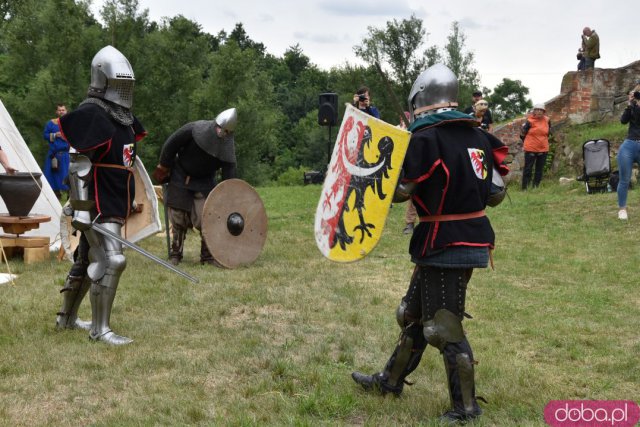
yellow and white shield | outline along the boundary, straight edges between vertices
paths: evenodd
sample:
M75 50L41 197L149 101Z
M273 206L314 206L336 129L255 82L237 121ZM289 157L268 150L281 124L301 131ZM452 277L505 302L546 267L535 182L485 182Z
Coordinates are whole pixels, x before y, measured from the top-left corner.
M349 262L361 259L371 252L380 239L398 180L411 133L368 115L348 104L340 127L316 212L314 232L317 245L323 255L331 260L341 262Z

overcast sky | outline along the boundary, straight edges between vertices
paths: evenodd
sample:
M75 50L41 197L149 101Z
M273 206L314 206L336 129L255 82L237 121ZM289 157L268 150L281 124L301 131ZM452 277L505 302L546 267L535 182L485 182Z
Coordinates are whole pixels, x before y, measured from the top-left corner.
M545 102L559 94L562 77L566 72L575 70L577 65L576 54L581 42L580 35L585 25L595 29L601 40L601 59L595 62L598 68L618 68L640 59L640 43L638 30L640 21L640 0L588 0L576 1L554 0L475 0L438 1L418 0L302 0L293 1L274 0L139 0L140 10L148 9L150 19L157 21L180 14L200 24L203 30L214 35L223 30L229 32L241 21L250 39L265 45L269 53L280 57L291 46L298 44L313 63L324 69L346 63L359 64L352 51L367 34L367 27L384 28L387 21L407 19L412 13L422 20L428 34L426 45L444 46L453 21L458 21L467 39L466 48L475 54L475 65L481 76L481 84L492 89L505 78L517 79L530 89L530 97L534 103ZM94 0L93 11L98 18L102 0Z

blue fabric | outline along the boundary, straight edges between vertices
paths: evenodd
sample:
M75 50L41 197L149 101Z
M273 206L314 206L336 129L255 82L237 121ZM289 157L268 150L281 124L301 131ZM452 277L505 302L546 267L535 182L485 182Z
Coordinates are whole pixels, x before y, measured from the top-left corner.
M68 174L69 164L69 143L60 137L56 137L51 143L50 135L60 131L58 120L54 119L47 123L44 130L43 137L49 145L49 149L46 156L43 172L49 184L54 191L68 191L69 187L63 182ZM51 160L55 156L58 162L58 168L56 172L52 170Z
M634 162L640 164L640 141L625 139L618 152L617 160L619 171L619 181L617 189L618 205L622 209L627 206L627 196L629 184L631 177L633 165Z
M412 261L418 265L445 268L486 268L489 261L489 248L485 246L451 246L440 252L432 255L427 258L418 258L412 257Z

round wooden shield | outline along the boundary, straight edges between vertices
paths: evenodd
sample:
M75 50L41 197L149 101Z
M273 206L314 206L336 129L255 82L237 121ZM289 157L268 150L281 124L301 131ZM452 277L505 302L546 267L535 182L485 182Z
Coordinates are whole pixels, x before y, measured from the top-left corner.
M244 181L239 179L228 179L217 185L208 196L204 205L202 221L202 235L212 255L222 266L232 269L244 264L249 264L257 259L266 241L268 221L263 203L256 190Z

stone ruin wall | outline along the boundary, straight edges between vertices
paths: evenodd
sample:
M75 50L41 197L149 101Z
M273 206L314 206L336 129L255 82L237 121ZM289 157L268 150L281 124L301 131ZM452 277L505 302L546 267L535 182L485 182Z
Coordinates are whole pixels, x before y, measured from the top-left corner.
M584 71L575 71L566 73L562 80L560 94L545 103L547 114L550 118L552 125L552 131L556 132L568 124L580 124L618 119L626 105L628 92L636 86L640 79L640 60L623 67L614 69L605 69L597 68ZM493 133L509 147L509 155L506 159L511 169L508 180L520 180L524 163L524 154L522 150L522 142L519 137L520 128L526 118L522 117L494 128ZM576 167L576 172L582 168L582 152L576 153L559 139L555 149L554 164L556 170L559 162L567 163ZM623 141L611 141L612 146L616 146Z

